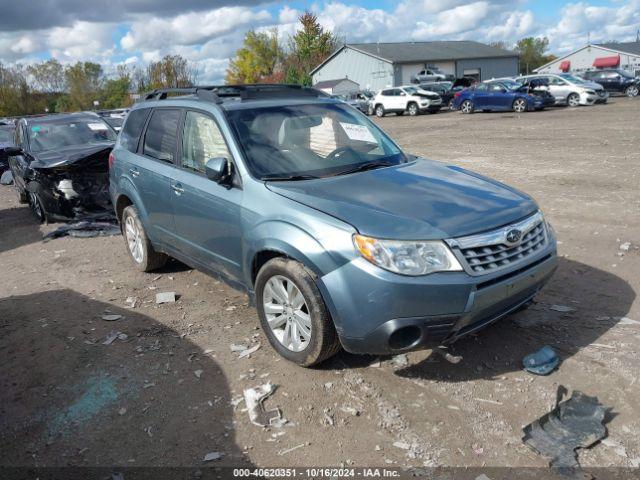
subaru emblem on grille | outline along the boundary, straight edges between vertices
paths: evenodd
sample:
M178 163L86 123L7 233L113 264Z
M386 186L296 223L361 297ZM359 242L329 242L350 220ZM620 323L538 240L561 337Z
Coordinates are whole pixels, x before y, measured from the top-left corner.
M516 229L512 229L507 232L505 237L506 241L510 244L514 244L521 240L521 236L522 238L522 233L520 230Z

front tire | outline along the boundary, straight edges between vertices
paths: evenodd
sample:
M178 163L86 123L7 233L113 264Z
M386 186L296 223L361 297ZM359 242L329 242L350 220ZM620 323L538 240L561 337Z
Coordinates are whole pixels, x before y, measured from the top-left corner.
M580 99L579 94L575 93L571 93L567 98L567 105L570 107L574 108L579 106L580 104Z
M516 98L513 103L512 106L513 111L517 113L522 113L526 112L527 108L527 103L525 99L521 98Z
M632 85L628 87L627 87L625 91L625 94L629 97L634 97L638 96L639 92L639 87L636 85Z
M284 258L274 258L265 264L258 273L255 287L257 311L264 331L272 347L284 358L303 367L313 366L329 358L340 350L340 344L333 322L314 280L314 274L297 261Z
M407 111L410 116L417 116L419 112L419 110L417 104L413 103L410 103L407 108Z
M159 268L165 265L168 259L167 255L156 251L147 236L137 210L135 206L131 205L124 209L122 216L121 227L127 250L137 270L144 272L149 272Z
M377 105L375 108L375 113L377 117L383 117L385 114L385 110L383 106L381 105Z
M48 216L43 203L41 199L39 194L34 192L28 192L28 203L32 213L36 219L40 223L48 223Z
M472 114L474 111L474 107L473 103L469 100L464 100L466 101L463 101L460 107L460 111L464 114Z

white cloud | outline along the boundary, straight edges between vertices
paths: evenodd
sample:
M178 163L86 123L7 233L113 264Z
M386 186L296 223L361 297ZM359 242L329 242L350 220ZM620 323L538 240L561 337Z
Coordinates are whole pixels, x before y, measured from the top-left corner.
M527 36L533 33L536 25L533 13L528 10L526 11L518 11L510 13L501 24L490 27L487 31L488 39L497 40L520 38Z
M50 30L46 36L46 43L51 52L52 56L61 60L93 60L102 58L105 59L114 54L114 47L112 37L115 26L110 24L83 22L76 22L70 27L55 27Z
M271 20L271 15L265 10L256 11L243 7L225 7L205 12L179 15L172 19L153 18L149 19L141 19L133 23L129 32L122 38L121 43L122 48L128 51L143 49L156 49L173 45L190 45L199 44L242 28L250 28Z

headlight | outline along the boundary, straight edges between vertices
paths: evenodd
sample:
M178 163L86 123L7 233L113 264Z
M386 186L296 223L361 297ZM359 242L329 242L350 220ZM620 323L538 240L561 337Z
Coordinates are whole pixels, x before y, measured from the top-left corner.
M424 275L440 271L463 271L461 266L447 245L441 241L409 241L381 240L355 234L353 238L355 247L364 258L375 265L395 273L411 276Z
M595 91L591 90L585 90L585 93L589 95L595 95Z
M421 105L424 106L428 106L430 103L430 101L426 100L428 101L421 101Z

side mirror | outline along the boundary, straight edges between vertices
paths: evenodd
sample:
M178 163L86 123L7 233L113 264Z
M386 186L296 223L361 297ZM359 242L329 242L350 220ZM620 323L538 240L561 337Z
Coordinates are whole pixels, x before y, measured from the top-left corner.
M405 92L401 92L400 95L402 96L406 96L406 93Z
M21 155L23 152L21 148L16 146L7 146L0 149L6 156L14 156Z
M208 160L205 165L205 173L208 179L212 180L218 183L224 180L228 173L229 167L229 163L227 159L223 157L217 157Z

